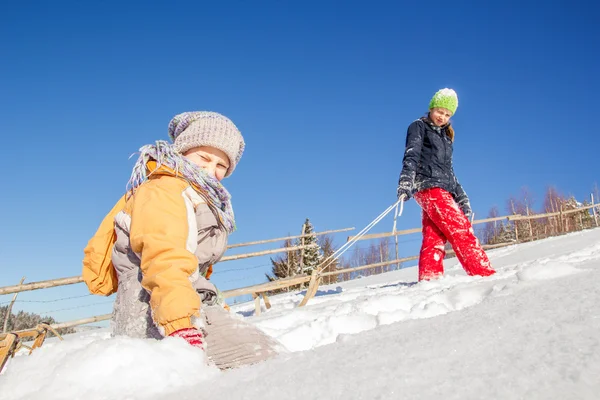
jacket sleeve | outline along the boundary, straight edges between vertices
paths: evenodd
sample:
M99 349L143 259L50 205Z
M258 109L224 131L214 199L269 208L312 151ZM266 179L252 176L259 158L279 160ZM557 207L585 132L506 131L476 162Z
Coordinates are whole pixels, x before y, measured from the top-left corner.
M141 255L142 285L150 294L150 304L154 321L159 327L163 328L166 336L177 330L192 327L192 316L199 316L200 299L189 278L198 268L197 258L186 246L190 234L189 227L187 206L182 194L183 190L181 180L164 178L159 180L147 182L138 188L131 215L132 219L130 237L132 250Z
M455 196L455 200L457 204L461 205L465 203L468 203L469 201L468 197L464 189L456 177L454 179L456 184L455 189L456 193Z
M424 135L423 122L418 120L408 126L406 141L406 145L403 160L403 165L399 180L399 185L403 186L412 191L418 164L420 160Z
M472 214L472 210L468 196L456 177L454 175L455 186L455 190L454 199L457 204L464 214L468 216L468 217Z
M106 215L98 229L94 235L89 241L84 250L82 274L83 279L91 293L106 296L113 294L118 290L118 277L112 263L111 255L113 250L116 239L114 224L114 218L124 207L126 203L126 199L124 195L115 205L111 211Z

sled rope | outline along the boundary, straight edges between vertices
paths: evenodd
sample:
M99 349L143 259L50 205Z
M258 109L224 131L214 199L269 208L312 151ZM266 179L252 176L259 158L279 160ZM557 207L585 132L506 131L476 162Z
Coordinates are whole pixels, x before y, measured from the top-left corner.
M402 204L401 208L400 213L402 213L403 206L403 202L404 198L403 197L390 206L376 218L364 228L351 240L347 242L342 246L335 252L323 261L316 271L318 273L322 272L326 268L334 261L336 260L363 236L386 216L387 216L395 207L397 211L399 205Z
M396 234L397 217L401 216L403 211L404 201L400 201L399 200L396 204L396 209L394 215L393 230L395 241L395 252L396 260L399 259L398 237ZM403 200L404 196L400 198Z
M311 275L310 283L304 298L299 305L299 307L303 306L307 303L309 299L313 297L316 292L318 285L317 281L319 281L321 272L335 261L355 243L394 209L396 210L394 224L394 231L397 216L401 215L403 210L404 196L402 195L395 203L390 206L357 234L353 239L347 242L336 251L324 260L320 264ZM401 210L397 210L399 206Z

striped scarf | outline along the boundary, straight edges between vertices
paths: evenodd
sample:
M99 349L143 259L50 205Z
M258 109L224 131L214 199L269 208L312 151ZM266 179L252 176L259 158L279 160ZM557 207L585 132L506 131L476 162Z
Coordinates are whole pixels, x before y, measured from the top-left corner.
M148 179L147 170L147 162L154 160L157 164L157 168L163 165L173 170L176 176L181 177L198 188L210 207L217 215L219 220L228 233L234 232L236 228L235 221L230 194L218 180L210 175L200 167L173 149L172 145L165 141L156 141L156 143L143 146L139 151L140 155L134 166L132 173L127 185L127 190L132 193L136 189Z

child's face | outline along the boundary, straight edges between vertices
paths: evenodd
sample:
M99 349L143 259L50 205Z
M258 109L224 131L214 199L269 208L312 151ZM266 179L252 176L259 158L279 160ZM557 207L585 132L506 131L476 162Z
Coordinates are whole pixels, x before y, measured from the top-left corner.
M430 110L430 119L438 126L443 126L447 124L452 114L450 111L444 108L435 108Z
M201 146L189 150L183 155L188 159L203 169L218 180L220 181L225 177L230 165L227 155L222 151L213 147Z

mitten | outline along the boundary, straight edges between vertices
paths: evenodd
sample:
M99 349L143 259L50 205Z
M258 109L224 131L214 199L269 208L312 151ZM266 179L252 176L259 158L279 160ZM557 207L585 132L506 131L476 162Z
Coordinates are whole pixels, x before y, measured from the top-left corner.
M185 340L191 345L198 348L204 350L204 337L202 332L196 328L184 328L174 332L169 335L171 337L179 337Z
M469 202L468 200L462 204L459 204L459 206L467 218L468 219L470 219L472 214L472 210Z
M401 196L404 195L404 199L405 201L411 198L412 194L412 186L411 182L403 181L401 181L398 186L397 191L397 197L399 200Z

